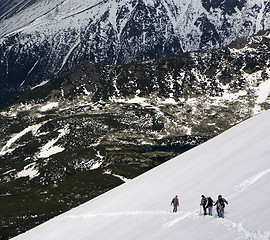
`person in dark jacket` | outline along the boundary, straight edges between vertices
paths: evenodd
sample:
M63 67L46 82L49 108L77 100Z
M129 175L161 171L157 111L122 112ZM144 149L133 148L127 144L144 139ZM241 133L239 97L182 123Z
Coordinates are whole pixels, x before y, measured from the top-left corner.
M203 207L204 215L207 215L207 210L206 206L207 200L205 196L203 195L201 195L201 204L199 204Z
M206 204L206 208L208 208L208 212L211 217L212 215L213 204L215 203L210 196L209 198L208 196Z
M172 200L171 205L173 205L173 212L177 212L177 208L179 205L179 200L177 194Z
M218 198L218 199L214 205L215 206L217 206L217 209L218 217L223 218L224 218L224 215L225 203L228 204L228 201L221 197L223 196L219 195Z

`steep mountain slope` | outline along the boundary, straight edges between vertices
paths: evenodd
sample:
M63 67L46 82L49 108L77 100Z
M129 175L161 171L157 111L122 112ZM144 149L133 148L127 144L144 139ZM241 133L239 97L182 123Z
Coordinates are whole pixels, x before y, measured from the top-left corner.
M191 150L108 192L17 237L13 240L44 240L49 239L53 240L76 239L80 240L87 239L109 239L113 240L124 239L183 239L198 240L221 239L225 240L242 239L259 239L266 240L270 238L270 228L269 224L270 208L265 207L270 201L269 183L270 179L270 153L269 149L270 133L270 111L267 111L234 127L209 141ZM218 219L214 217L203 217L199 215L200 194L214 197L220 194L227 199L229 204L225 209L225 219ZM177 214L170 213L170 203L175 194L180 196L180 210Z
M3 0L1 1L0 16L0 21L2 21L12 17L22 11L23 11L29 7L33 4L39 0ZM21 23L16 22L18 23L13 25L7 26L10 32L13 28L20 28L21 25L17 25ZM5 31L4 27L2 30L1 28L1 35L1 37L3 32L2 31Z
M25 225L28 229L100 194L207 140L245 119L269 108L270 78L270 69L269 52L270 44L269 31L259 35L236 41L227 48L210 52L196 52L134 64L116 65L95 64L90 62L78 67L68 74L28 93L17 103L1 112L0 117L0 209L1 219L0 231L13 235L21 232L21 226Z
M75 66L88 60L107 63L126 63L151 59L201 49L213 49L226 46L238 37L245 37L270 28L270 2L263 0L228 1L184 0L179 1L149 0L129 0L117 1L113 0L93 1L56 0L50 1L40 0L34 2L30 1L28 8L22 7L20 11L15 7L9 18L3 18L0 22L0 53L0 76L1 80L0 107L6 106L15 100L24 92L37 85L54 77L59 76Z

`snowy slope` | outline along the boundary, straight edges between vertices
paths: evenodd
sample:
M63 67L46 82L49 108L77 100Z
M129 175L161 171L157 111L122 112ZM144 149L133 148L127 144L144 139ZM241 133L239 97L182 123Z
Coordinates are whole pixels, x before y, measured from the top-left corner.
M55 239L59 240L70 239L108 239L112 240L125 239L230 239L270 239L270 208L266 207L270 201L270 151L269 147L270 135L270 110L241 123L209 141L116 188L98 197L23 234L14 238L14 240ZM200 194L215 197L220 193L230 202L225 211L225 219L219 219L215 217L200 217L199 212ZM171 213L170 201L176 193L180 196L180 211L175 214Z

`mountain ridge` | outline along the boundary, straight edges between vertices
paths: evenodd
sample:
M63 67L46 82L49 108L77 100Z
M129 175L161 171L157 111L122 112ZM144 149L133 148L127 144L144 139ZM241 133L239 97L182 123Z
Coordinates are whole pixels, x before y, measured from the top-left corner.
M260 30L265 30L270 27L269 14L269 3L262 0L252 0L241 2L235 1L233 5L230 1L218 2L220 6L208 1L195 0L191 2L184 0L180 2L140 0L136 1L95 1L90 7L88 1L83 0L75 2L55 0L49 2L37 1L24 11L0 22L0 29L3 29L0 42L0 50L3 54L0 60L1 89L0 96L3 107L8 105L28 90L43 82L62 75L80 63L87 61L102 62L106 64L117 64L142 61L196 50L209 50L226 46L238 37L244 37L255 34Z

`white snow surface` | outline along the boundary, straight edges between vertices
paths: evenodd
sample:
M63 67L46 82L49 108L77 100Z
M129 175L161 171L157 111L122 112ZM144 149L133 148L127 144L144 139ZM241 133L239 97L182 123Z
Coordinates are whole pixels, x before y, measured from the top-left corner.
M31 179L38 176L40 174L38 170L34 167L36 167L36 164L34 163L30 163L32 164L27 164L29 165L25 166L23 170L17 173L17 178L24 177L29 177Z
M49 110L53 110L51 109L58 107L58 102L51 102L46 105L41 107L40 110L41 112L45 112Z
M57 138L51 140L43 146L38 156L38 158L47 158L51 156L52 155L56 154L65 150L65 148L60 146L54 146L55 143L62 137L68 133L68 129L67 125L64 129L60 129L58 132L60 133Z
M19 139L29 132L32 132L33 135L35 135L40 127L43 125L41 124L35 124L37 125L33 125L26 128L17 134L13 134L15 135L9 140L8 141L5 146L4 145L0 152L0 156L6 155L5 154L13 151L15 149L10 149L13 144Z
M270 146L270 111L266 111L237 125L205 143L161 165L82 205L52 219L45 223L25 233L14 238L14 240L64 240L68 239L85 240L101 240L105 239L114 240L124 239L128 240L177 239L191 240L214 239L222 240L243 239L270 239ZM220 219L215 216L201 216L199 204L201 194L210 196L215 200L220 193L229 203L225 209L225 219ZM172 213L170 203L172 199L177 194L180 199L180 207L178 213Z
M130 0L124 0L120 1L116 0L53 0L49 1L45 0L41 0L11 17L0 22L0 42L5 40L3 38L18 32L29 34L40 35L39 40L41 43L45 39L55 42L54 38L56 33L68 31L73 29L76 36L70 41L72 46L68 51L62 62L63 67L69 56L74 49L80 42L80 31L84 28L99 21L109 9L109 14L107 22L102 28L106 30L108 25L113 27L114 31L118 32L119 36L126 27L127 19L124 19L119 22L117 20L118 16L117 14L119 10L126 8L128 12L132 13L137 4ZM187 37L192 33L196 37L200 37L200 32L195 34L194 31L198 31L194 27L196 21L200 16L205 15L210 19L211 23L215 25L219 28L223 26L223 15L213 9L209 13L203 8L201 0L185 0L177 1L172 0L168 1L161 1L166 9L169 18L173 26L174 32L179 34L183 38ZM245 19L255 23L254 29L256 32L260 30L269 28L270 23L268 19L268 14L265 10L265 0L247 0L245 10L231 16L227 15L229 23L241 27ZM145 0L145 5L155 6L156 2L152 0ZM254 8L254 5L260 9L259 13L253 15L250 11ZM186 42L182 47L190 51L189 46L190 42ZM241 35L241 31L235 28L234 33L235 36ZM89 38L95 37L95 34ZM232 40L229 38L228 43ZM238 11L237 7L235 10Z

